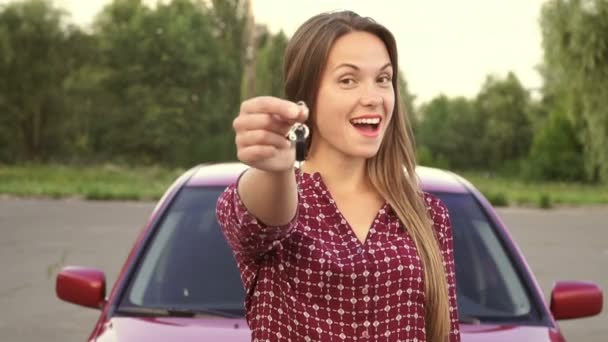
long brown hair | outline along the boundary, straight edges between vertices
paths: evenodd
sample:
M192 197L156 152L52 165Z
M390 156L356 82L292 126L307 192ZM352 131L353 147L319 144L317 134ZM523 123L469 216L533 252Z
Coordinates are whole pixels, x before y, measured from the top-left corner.
M284 62L285 90L286 97L292 101L304 100L311 109L311 119L314 115L321 77L332 45L340 37L350 32L363 31L376 35L384 42L390 57L394 72L392 80L395 96L395 104L392 121L389 125L377 155L367 161L368 174L374 187L390 204L415 243L423 265L424 273L426 317L425 324L428 341L441 342L447 339L450 327L449 304L445 270L442 257L432 223L423 201L423 197L415 171L416 163L411 127L400 103L398 83L398 63L396 43L392 34L388 29L369 18L364 18L351 11L342 11L319 14L306 21L295 33L286 47ZM315 138L310 121L311 138Z

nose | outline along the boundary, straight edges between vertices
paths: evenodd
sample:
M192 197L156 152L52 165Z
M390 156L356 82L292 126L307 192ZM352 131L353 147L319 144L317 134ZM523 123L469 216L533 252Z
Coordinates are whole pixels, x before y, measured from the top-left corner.
M379 106L383 104L383 97L377 94L364 94L363 96L362 94L360 101L361 105L365 106L366 107L375 107Z
M384 100L382 96L379 92L377 88L375 83L374 83L360 89L362 90L360 100L361 105L367 107L374 107L383 105Z

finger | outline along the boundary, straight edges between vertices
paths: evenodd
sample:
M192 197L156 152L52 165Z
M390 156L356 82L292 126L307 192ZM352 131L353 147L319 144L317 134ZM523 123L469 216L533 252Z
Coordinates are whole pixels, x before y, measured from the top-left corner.
M233 127L236 132L241 132L253 130L267 130L285 136L295 121L287 121L280 119L276 116L262 113L253 113L255 114L242 115L238 116L233 122Z
M252 163L262 160L260 159L265 159L273 157L277 153L277 149L272 146L261 146L251 146L238 150L237 155L238 159L245 163Z
M282 135L277 134L269 131L263 130L254 130L252 131L247 131L237 135L235 140L237 147L241 148L258 145L263 146L272 146L278 149L283 149L291 147L291 142Z
M269 96L260 96L262 97L257 97L244 101L241 106L241 113L245 114L256 113L270 113L278 115L283 118L289 120L293 120L297 118L301 110L299 106L295 103L287 100Z
M291 126L297 122L297 120L293 119L286 119L280 116L281 115L272 114L270 115L274 118L273 119L281 123L290 127Z
M294 120L296 122L304 123L308 120L309 114L309 110L307 106L304 102L301 101L297 103L299 104L300 110L297 116Z

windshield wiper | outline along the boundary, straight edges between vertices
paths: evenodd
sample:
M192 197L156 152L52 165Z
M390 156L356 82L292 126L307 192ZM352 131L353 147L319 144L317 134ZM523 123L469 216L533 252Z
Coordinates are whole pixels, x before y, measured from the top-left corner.
M459 314L459 323L475 325L477 325L481 324L481 320L479 318L472 316L464 314Z
M193 309L173 308L151 307L129 306L121 306L116 311L116 313L128 316L145 317L179 317L192 318L202 316L214 316L226 318L241 318L240 315L229 313L221 310L209 309Z

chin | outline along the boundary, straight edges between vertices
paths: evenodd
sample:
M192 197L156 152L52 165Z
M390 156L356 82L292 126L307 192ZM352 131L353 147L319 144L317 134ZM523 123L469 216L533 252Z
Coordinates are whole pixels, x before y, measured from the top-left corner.
M379 149L379 146L369 146L371 147L363 148L363 147L351 150L349 154L354 157L357 158L362 158L367 159L375 157L378 153Z

